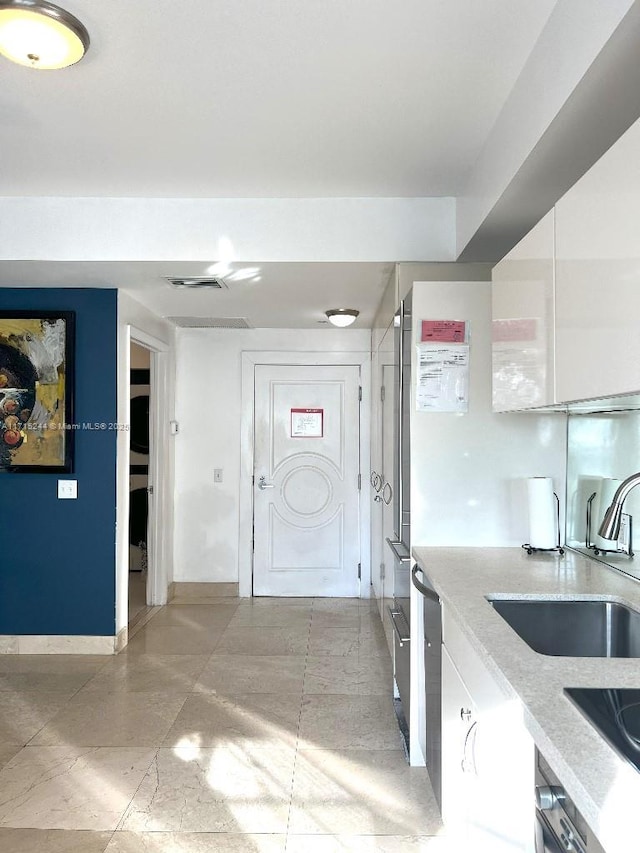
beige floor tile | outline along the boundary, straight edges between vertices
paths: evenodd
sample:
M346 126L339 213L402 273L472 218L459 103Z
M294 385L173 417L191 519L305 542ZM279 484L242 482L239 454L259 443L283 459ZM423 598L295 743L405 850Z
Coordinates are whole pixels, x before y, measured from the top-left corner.
M211 654L216 647L225 630L224 625L216 628L187 628L183 626L169 625L159 625L155 628L153 618L131 641L126 647L123 654L130 656L137 654L179 654L192 655Z
M0 673L15 673L77 675L93 675L109 662L112 656L96 655L70 655L49 654L45 655L0 655Z
M359 642L359 653L363 659L378 657L389 658L389 651L384 633L360 633Z
M201 749L194 744L187 747L160 750L128 809L120 829L137 832L146 831L281 833L286 831L292 787L294 752L280 749L244 749L239 745Z
M325 611L334 612L345 611L358 608L368 600L351 597L331 598L333 597L318 597L313 599L314 611Z
M188 697L164 741L164 747L182 746L187 743L195 743L203 747L235 744L244 749L272 746L295 749L300 715L302 696L289 694L266 694L254 693L234 696L202 695Z
M299 753L296 760L293 797L289 828L291 833L350 834L356 835L375 834L407 836L436 834L442 827L439 814L429 783L426 768L411 768L404 761L399 750L386 751L330 750L311 750Z
M345 656L357 654L360 646L359 630L357 626L353 627L316 627L313 619L309 640L309 654L314 656L325 655Z
M309 633L307 627L278 627L243 626L234 628L228 627L215 650L219 654L268 655L304 655L307 651Z
M314 602L318 599L308 597L256 597L252 598L240 598L238 602L242 605L249 605L254 607L291 606L304 606L313 607Z
M236 603L230 604L221 603L210 605L188 604L171 604L160 609L153 617L150 627L169 626L176 626L194 629L207 628L223 628L227 626L234 616L238 607Z
M360 620L360 609L356 605L346 608L335 611L336 612L327 609L313 610L312 615L312 628L317 629L346 628L359 628Z
M305 668L305 657L301 655L224 655L216 652L208 660L194 689L196 691L223 694L256 693L301 693Z
M447 839L430 836L396 836L374 835L298 835L288 834L286 853L463 853L460 849L455 849ZM473 851L464 851L464 853L473 853Z
M22 748L19 744L5 743L0 745L0 769L7 764L10 760L14 758Z
M56 693L62 696L70 697L85 685L93 676L94 672L60 673L54 671L48 672L33 671L0 673L0 693L7 692L21 693L38 692L52 694ZM54 659L56 655L50 655Z
M25 745L70 701L65 693L42 693L34 690L25 692L7 690L0 692L0 744L10 744Z
M311 605L291 605L283 606L276 604L269 606L255 606L247 604L240 604L237 609L228 627L233 628L242 626L273 627L300 627L308 629L311 621Z
M377 611L361 611L359 625L361 635L376 634L384 636L384 626L379 614Z
M359 655L360 668L358 677L359 695L377 695L388 696L392 695L393 685L393 668L391 659L387 651L387 653L367 658L361 651Z
M30 746L53 746L72 745L78 747L97 747L160 746L183 706L186 695L151 693L121 692L112 694L85 694L74 697L30 742Z
M210 654L198 655L155 654L121 654L114 658L83 687L79 695L96 692L159 692L186 693L191 691L210 658Z
M111 832L71 831L63 830L15 829L0 828L0 850L10 853L104 853L112 834Z
M358 653L346 655L318 655L308 654L306 662L303 690L304 694L326 694L359 695L359 675L361 667Z
M285 853L286 835L222 833L187 833L159 832L135 833L125 832L115 832L107 848L106 853Z
M305 694L303 698L299 737L301 744L309 748L392 750L400 747L400 735L392 704L391 696L369 696L317 695Z
M156 750L143 748L82 748L60 747L24 747L0 772L0 826L19 828L52 829L81 829L103 831L115 829L151 763Z
M378 695L389 696L392 690L392 666L389 656L364 659L358 654L340 656L334 655L315 656L311 654L307 657L303 690L304 694Z

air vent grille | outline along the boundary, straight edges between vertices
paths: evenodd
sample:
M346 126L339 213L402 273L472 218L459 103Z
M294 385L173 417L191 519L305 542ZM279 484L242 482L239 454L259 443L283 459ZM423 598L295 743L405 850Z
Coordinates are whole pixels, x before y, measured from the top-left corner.
M227 289L228 286L222 277L175 277L165 277L172 287L179 289L215 289L213 290Z
M251 327L245 318L217 318L179 317L165 317L168 321L181 328L208 328L231 329L249 329Z

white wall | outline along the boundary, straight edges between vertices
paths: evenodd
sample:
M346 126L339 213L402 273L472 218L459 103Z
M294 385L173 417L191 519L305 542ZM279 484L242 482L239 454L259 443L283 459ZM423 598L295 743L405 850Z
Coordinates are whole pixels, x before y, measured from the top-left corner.
M118 419L119 424L127 424L129 418L130 340L132 327L146 334L166 347L166 353L163 357L166 363L165 386L162 390L162 398L166 407L164 415L166 429L158 439L161 448L162 490L157 496L156 509L159 530L161 535L159 544L160 550L153 555L162 567L164 592L166 597L166 585L172 574L171 559L173 551L173 446L168 436L168 425L173 409L174 384L173 327L165 321L157 317L125 293L118 291L117 403ZM128 623L128 573L129 551L128 521L129 505L129 433L120 429L117 440L117 490L116 585L116 634Z
M243 351L328 352L369 352L370 330L287 330L261 329L251 330L182 329L177 332L176 415L180 431L176 439L174 580L180 582L238 582L241 449L241 355ZM213 484L213 468L223 468L223 483Z
M447 198L194 199L77 198L0 198L0 259L117 261L121 260L176 261L180 260L214 262L232 253L234 259L248 261L338 261L453 260L455 252L455 199Z
M469 411L465 414L422 412L412 412L412 480L412 545L495 546L518 546L527 541L527 510L523 485L525 477L552 476L558 494L563 503L565 490L566 418L560 414L493 414L492 409L491 380L491 282L415 282L413 306L414 328L417 332L423 319L466 320L470 325L470 372Z

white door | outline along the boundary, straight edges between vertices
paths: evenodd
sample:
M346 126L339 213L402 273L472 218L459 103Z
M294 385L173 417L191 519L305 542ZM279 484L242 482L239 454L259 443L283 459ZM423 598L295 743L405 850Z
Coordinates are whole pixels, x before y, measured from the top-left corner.
M358 596L360 592L359 573L360 554L359 535L359 451L360 414L359 393L360 368L348 365L316 366L257 365L255 369L254 504L254 538L253 593L257 596Z

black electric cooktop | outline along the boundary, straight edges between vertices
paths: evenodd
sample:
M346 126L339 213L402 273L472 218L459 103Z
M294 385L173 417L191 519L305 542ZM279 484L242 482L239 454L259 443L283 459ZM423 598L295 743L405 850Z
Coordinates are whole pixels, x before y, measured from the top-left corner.
M565 688L565 693L599 732L613 747L618 753L632 764L640 771L640 689L631 689L601 688L597 689L579 688Z

